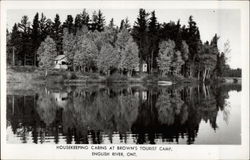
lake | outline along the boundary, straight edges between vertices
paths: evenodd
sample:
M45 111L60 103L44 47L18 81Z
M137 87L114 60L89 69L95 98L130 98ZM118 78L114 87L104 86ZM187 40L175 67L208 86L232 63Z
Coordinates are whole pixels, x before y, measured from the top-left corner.
M241 85L233 84L231 85L227 84L210 86L200 85L188 85L169 86L147 85L145 86L136 84L130 85L109 84L105 85L101 84L93 84L74 86L65 86L61 85L47 86L36 86L18 87L12 84L8 84L7 95L7 138L7 144L25 143L30 144L82 144L222 144L241 144Z

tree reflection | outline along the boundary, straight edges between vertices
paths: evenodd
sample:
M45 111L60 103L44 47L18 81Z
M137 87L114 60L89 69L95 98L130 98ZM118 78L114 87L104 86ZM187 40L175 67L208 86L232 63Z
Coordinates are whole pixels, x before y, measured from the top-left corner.
M67 143L81 143L85 144L92 143L97 144L109 142L110 143L121 143L154 144L160 141L167 143L179 143L180 139L185 139L187 144L193 144L199 130L199 126L202 121L210 124L212 129L216 130L219 127L216 122L218 111L223 111L225 120L227 124L230 113L226 103L229 90L241 90L241 88L236 86L223 86L219 85L211 86L180 86L164 87L154 86L146 87L138 86L116 85L109 86L101 85L89 85L79 87L58 87L42 89L30 95L25 92L17 95L7 95L7 127L11 127L15 136L20 138L21 143L29 143L30 137L33 143L51 143L47 137L52 137L54 143L66 142ZM119 141L115 140L114 134L119 135Z

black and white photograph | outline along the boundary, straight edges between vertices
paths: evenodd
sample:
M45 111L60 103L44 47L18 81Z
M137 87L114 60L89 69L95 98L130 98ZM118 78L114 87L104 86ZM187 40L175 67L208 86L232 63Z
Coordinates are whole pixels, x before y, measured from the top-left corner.
M223 150L223 147L235 147L236 149L234 158L249 159L249 102L247 95L249 96L249 44L249 33L249 17L249 7L242 7L250 3L244 1L237 3L230 2L218 4L212 2L207 5L200 2L196 4L202 7L195 7L189 4L185 8L181 2L171 3L160 1L131 1L127 2L103 1L83 1L79 2L59 1L32 2L26 1L1 2L1 7L5 7L1 14L1 144L4 148L4 159L20 159L51 159L51 157L36 157L44 154L42 150L50 148L48 152L68 153L66 157L61 158L71 159L76 158L78 154L86 152L86 157L82 154L80 159L134 159L141 158L149 159L144 155L157 153L158 159L164 159L165 155L171 154L172 159L189 158L184 155L173 157L174 152L180 147L192 149L192 153L200 147L207 157L197 154L196 158L215 159L220 159L220 154L234 154L231 149ZM34 152L38 152L42 146L41 153L33 154L27 149L32 147ZM66 151L71 146L80 149L74 154L74 150ZM110 150L111 146L118 152Z

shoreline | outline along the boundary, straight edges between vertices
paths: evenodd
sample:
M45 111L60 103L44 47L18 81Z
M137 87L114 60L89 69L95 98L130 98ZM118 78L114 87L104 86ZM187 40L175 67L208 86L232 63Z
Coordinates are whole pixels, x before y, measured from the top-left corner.
M103 76L99 74L95 73L81 73L65 71L58 70L50 71L47 77L44 76L44 71L40 70L26 71L16 71L11 69L7 69L7 84L13 83L17 84L36 85L57 84L72 85L89 84L93 83L108 84L112 83L121 84L150 84L162 86L169 86L179 84L199 84L200 82L196 79L192 78L188 78L173 76L166 76L164 77L156 75L151 75L147 74L137 75L133 77L128 77L124 75L119 74L115 74L108 76ZM223 77L217 80L217 82L229 84L241 84L241 78L233 77Z

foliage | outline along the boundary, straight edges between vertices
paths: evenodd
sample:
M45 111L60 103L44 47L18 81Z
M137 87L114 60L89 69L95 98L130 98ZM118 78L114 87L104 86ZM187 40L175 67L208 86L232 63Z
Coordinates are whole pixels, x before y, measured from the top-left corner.
M126 45L124 50L122 51L122 55L121 59L120 66L119 68L124 69L127 71L132 72L132 70L136 68L139 64L138 49L137 45L136 44L133 40L134 39L130 38Z
M68 59L71 64L73 64L74 58L74 57L75 51L74 53L75 40L74 36L71 32L70 34L67 29L64 29L63 42L63 52L64 54Z
M45 68L48 69L52 67L54 63L53 63L56 56L57 56L56 51L56 45L52 38L51 38L48 36L45 40L45 41L41 43L40 47L39 47L37 52L38 56L39 65L41 68Z
M146 43L148 42L147 39L146 34L147 36L147 30L149 21L148 17L149 15L150 14L146 13L145 9L140 9L139 12L139 14L136 21L131 34L133 37L138 46L139 50L140 66L140 71L142 71L142 64L143 60L146 61L148 53L148 49L149 45Z
M186 62L187 61L189 57L188 58L189 54L189 47L185 41L182 41L182 45L181 50L182 59Z
M174 52L175 43L173 41L169 40L168 41L164 41L160 43L159 48L160 48L159 51L159 56L157 60L157 61L159 67L160 72L161 70L162 75L168 74L170 71L172 61L174 54L175 50Z
M89 69L91 68L91 66L96 64L96 61L98 52L97 48L93 42L86 38L83 38L86 36L84 36L77 40L74 50L74 66L80 66Z
M155 11L149 12L141 8L133 26L130 25L128 18L121 20L120 26L116 26L112 17L109 24L105 25L106 20L101 10L95 11L90 16L85 9L74 17L71 15L67 15L66 20L62 23L58 14L56 14L54 20L49 19L42 13L36 13L31 24L28 17L24 15L19 23L14 24L11 32L7 34L7 55L8 65L12 64L19 65L38 65L37 60L37 50L43 40L49 35L55 41L56 47L56 55L65 54L73 68L77 67L82 68L87 71L102 71L106 73L115 71L130 72L139 64L139 70L142 71L142 63L146 61L148 74L156 73L159 71L163 74L181 75L187 78L196 78L204 81L211 78L216 78L216 76L223 76L224 72L228 71L227 58L231 50L229 40L225 43L223 52L219 52L218 45L219 37L215 34L210 42L202 42L200 38L200 31L192 15L189 17L187 26L181 25L180 20L174 21L159 23ZM15 63L11 62L14 56Z
M74 32L74 27L73 20L74 22L72 15L67 15L67 18L63 25L63 27L68 29L68 32L69 34Z
M62 54L63 53L62 46L63 30L62 26L61 25L60 18L58 14L56 14L53 25L52 30L53 28L52 37L56 43L57 51L58 54Z
M128 31L127 29L123 29L117 34L117 38L116 43L115 45L120 49L125 49L126 44L129 40L131 36Z
M174 55L172 58L171 67L172 73L173 75L177 75L180 74L181 68L184 63L184 61L182 59L181 53L180 51L176 51L175 50Z
M100 52L100 54L97 59L97 66L99 69L99 71L101 71L107 74L109 72L110 68L111 67L115 67L116 65L116 63L112 60L115 60L115 57L113 57L113 48L112 46L107 44L103 46Z

